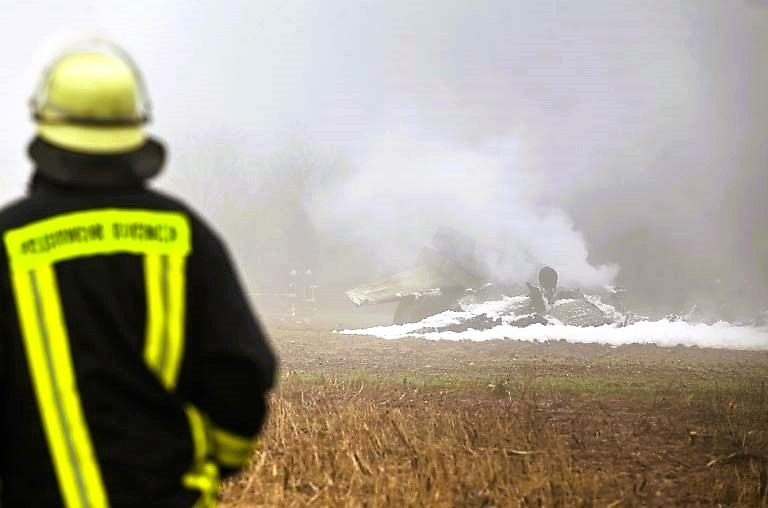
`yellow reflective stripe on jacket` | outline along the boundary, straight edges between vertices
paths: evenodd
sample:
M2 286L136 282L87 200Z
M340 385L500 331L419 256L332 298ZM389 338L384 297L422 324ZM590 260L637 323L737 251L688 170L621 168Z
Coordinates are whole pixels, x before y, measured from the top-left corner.
M31 377L64 503L69 507L107 507L108 500L80 401L54 269L54 263L80 257L125 253L141 255L156 260L145 262L145 273L148 265L160 267L153 274L159 282L159 292L151 294L158 286L147 287L147 300L156 304L149 313L157 324L149 325L147 335L153 337L149 364L158 374L166 388L175 385L183 349L185 258L191 250L191 234L187 218L180 212L118 209L100 209L64 214L34 222L5 233L3 238L8 255L17 309Z
M62 496L67 507L99 508L108 506L107 497L79 399L67 334L64 324L53 267L49 265L25 272L18 270L13 272L12 279L29 369Z
M184 346L185 294L185 257L170 255L147 254L144 258L144 270L147 295L147 324L144 354L145 362L157 375L165 387L170 390L175 389Z
M191 471L184 475L182 483L187 488L200 491L201 495L193 506L193 508L215 508L218 504L218 494L219 476L218 469L214 463L206 462L197 465Z
M195 406L189 404L185 406L185 410L190 426L194 447L195 461L204 461L209 454L209 439L207 433L207 424L203 416Z
M224 430L211 424L209 430L213 448L216 459L221 465L232 468L239 468L248 462L257 444L257 439L240 436Z
M190 230L186 216L180 212L115 209L99 209L64 214L32 223L20 228L6 232L4 240L13 269L28 269L32 267L85 256L121 253L148 254L186 256L191 250Z
M194 508L208 508L217 506L219 478L218 467L209 460L210 456L208 425L205 418L195 406L188 404L185 408L190 427L194 448L194 467L184 475L182 482L185 487L201 491L201 496Z

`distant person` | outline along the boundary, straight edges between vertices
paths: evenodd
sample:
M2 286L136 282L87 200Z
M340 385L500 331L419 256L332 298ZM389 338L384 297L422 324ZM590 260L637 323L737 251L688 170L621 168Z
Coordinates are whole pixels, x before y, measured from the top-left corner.
M30 103L38 132L28 148L34 168L27 195L0 211L0 393L2 397L0 473L3 507L172 507L215 506L219 478L236 472L248 462L267 414L267 395L274 382L276 361L260 325L250 308L223 240L183 202L147 187L147 182L159 172L164 161L164 147L141 128L149 119L149 104L139 71L123 51L106 41L90 41L71 47L48 66Z
M558 278L558 274L556 270L548 266L544 266L539 271L538 276L539 284L543 291L543 293L547 300L550 304L554 302L557 290Z

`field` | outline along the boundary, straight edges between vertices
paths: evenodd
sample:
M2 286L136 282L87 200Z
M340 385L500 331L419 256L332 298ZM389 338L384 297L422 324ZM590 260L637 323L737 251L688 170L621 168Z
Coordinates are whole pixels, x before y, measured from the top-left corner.
M269 323L272 339L281 359L281 380L272 400L272 413L260 447L247 470L224 484L221 506L365 506L506 507L601 506L768 506L768 353L644 346L617 347L507 341L471 342L430 342L418 339L387 340L334 334L330 325L300 326Z

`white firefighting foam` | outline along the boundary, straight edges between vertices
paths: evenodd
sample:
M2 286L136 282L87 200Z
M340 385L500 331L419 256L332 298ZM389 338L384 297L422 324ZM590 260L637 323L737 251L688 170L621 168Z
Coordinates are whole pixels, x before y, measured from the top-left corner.
M424 319L418 322L399 325L379 326L363 329L340 330L341 334L374 336L386 339L394 339L406 337L419 337L431 340L458 340L480 341L504 339L538 342L563 340L572 343L592 343L616 346L635 344L650 344L662 347L689 346L724 349L764 351L768 349L768 327L742 326L722 321L711 324L667 320L641 321L625 326L618 326L614 324L590 327L555 324L546 325L538 324L522 327L502 323L486 329L467 329L463 331L440 330L458 324L472 317L484 314L490 317L498 316L501 309L505 307L504 302L488 302L475 305L472 309L464 312L447 311Z

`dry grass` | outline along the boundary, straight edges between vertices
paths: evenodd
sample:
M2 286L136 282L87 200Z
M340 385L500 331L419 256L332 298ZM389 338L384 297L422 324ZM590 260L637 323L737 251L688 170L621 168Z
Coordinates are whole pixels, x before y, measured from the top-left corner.
M496 354L486 359L469 345L465 352L472 361L457 357L456 348L425 342L405 343L414 348L413 365L392 357L398 368L385 369L392 345L371 340L369 352L339 347L334 354L347 359L343 365L332 362L337 337L317 332L303 335L285 332L275 338L283 359L283 379L273 398L271 418L260 448L248 469L225 485L222 502L225 507L266 506L436 506L759 506L768 507L768 364L763 357L736 357L731 364L716 352L686 365L642 360L631 349L624 352L627 362L608 369L591 368L586 375L580 362L594 362L595 355L585 354L581 361L566 350L561 362L556 354L503 366ZM420 372L417 363L471 365L472 367ZM320 366L307 368L307 357L327 358ZM291 358L298 341L305 356ZM362 368L355 355L376 367Z

